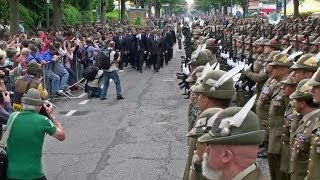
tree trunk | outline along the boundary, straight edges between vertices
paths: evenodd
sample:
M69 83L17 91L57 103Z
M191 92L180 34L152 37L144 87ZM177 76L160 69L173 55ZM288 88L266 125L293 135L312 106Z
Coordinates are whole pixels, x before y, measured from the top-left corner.
M155 6L155 16L156 18L160 18L160 12L161 6L160 2L156 1Z
M18 34L20 33L19 26L20 21L19 4L19 0L9 0L10 14L10 32L13 34Z
M294 15L293 13L294 18L298 18L299 16L299 0L293 0L294 10Z
M152 4L149 0L148 5L148 18L152 17L151 16L151 12Z
M107 25L106 24L106 4L105 0L102 0L102 6L101 4L102 8L101 6L100 18L101 22L100 22L102 25L103 26Z
M54 11L53 18L54 16L53 20L53 24L55 28L61 28L62 24L62 19L61 21L62 13L62 0L53 0L53 7Z
M120 20L121 18L121 23L124 23L126 19L125 20L125 15L126 7L125 6L126 0L121 0L121 15Z

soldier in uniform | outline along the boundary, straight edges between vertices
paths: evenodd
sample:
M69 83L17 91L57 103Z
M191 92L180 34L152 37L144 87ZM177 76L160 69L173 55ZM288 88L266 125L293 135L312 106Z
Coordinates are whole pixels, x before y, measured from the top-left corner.
M290 101L288 106L286 109L284 116L284 124L283 124L281 140L282 140L281 149L281 157L280 170L286 175L282 178L290 179L290 176L289 165L291 153L290 148L290 133L291 121L292 123L294 116L293 112L294 113L293 109L294 109L293 101ZM288 101L290 95L295 91L297 84L294 83L293 78L293 73L291 73L282 83L284 84L283 87L282 91L284 98Z
M314 54L320 53L319 52L320 38L319 36L318 38L314 40L314 41L310 43L311 45L310 52Z
M285 79L289 74L290 67L293 65L293 61L288 60L288 56L285 54L279 54L274 57L273 63L270 63L272 70L271 77L277 81L277 83L275 87L271 97L271 101L269 111L269 136L268 155L268 159L271 178L273 180L278 180L285 178L285 174L280 170L280 166L281 154L280 148L282 143L281 138L283 123L284 114L287 106L290 102L285 99L281 90L283 84L281 81Z
M210 118L223 109L217 108L209 108L200 114L196 124L194 128L187 134L187 138L188 137L196 139L203 135L203 134L208 133L211 128L212 127L207 124L209 122ZM192 160L192 164L189 175L189 180L203 180L207 179L202 175L202 167L201 162L202 164L204 150L206 149L206 144L202 143L201 143L197 141L196 144L196 150L194 151L194 155Z
M193 36L193 37L191 41L192 47L192 51L198 50L197 49L200 44L199 37L200 39L200 32L197 28L195 31L194 29Z
M226 72L219 70L211 70L207 71L207 73L204 69L202 73L205 73L204 78L200 84L195 86L191 89L194 92L199 94L197 104L199 108L200 113L205 111L206 109L215 107L216 108L225 108L229 107L230 104L233 97L235 93L233 86L233 79L225 79L224 84L223 82L220 86L216 87L211 83L217 81L220 77L224 75ZM189 175L189 173L196 142L195 139L190 139L188 149L188 155L184 173L184 179L188 179Z
M206 134L197 139L202 143L208 144L203 157L203 163L202 168L204 176L209 179L239 179L246 180L250 179L259 180L266 179L262 174L260 168L255 164L260 142L262 143L264 135L264 131L259 129L259 122L257 116L252 112L248 110L247 112L242 112L241 118L232 118L241 111L242 107L231 107L221 111L215 119L211 130Z
M290 98L295 100L294 104L296 111L302 114L303 116L302 120L298 123L300 124L294 133L294 143L292 148L292 152L290 166L291 179L294 180L304 179L307 174L307 170L310 148L310 143L311 133L318 119L317 119L320 114L319 106L313 102L311 91L310 93L312 87L308 85L309 78L304 80L300 81L294 93L290 95Z
M177 24L176 34L177 34L178 48L180 49L177 51L181 51L182 47L181 40L182 42L182 30L180 20Z
M314 127L312 127L310 142L310 150L309 154L307 174L305 178L305 180L316 180L320 179L320 172L318 168L319 168L320 162L320 125L319 116L317 120L316 118L316 123ZM318 104L320 104L320 71L318 70L315 74L310 80L308 84L312 87L311 92L313 97L313 101Z
M266 131L265 135L266 135L264 140L263 145L265 149L265 152L261 152L259 153L259 157L263 157L264 158L267 156L268 142L269 137L268 136L269 128L268 130L269 120L269 109L272 95L277 81L272 78L271 76L272 68L268 64L272 62L275 55L279 54L281 52L279 51L274 51L269 54L269 55L264 66L265 67L263 71L257 75L256 75L258 79L261 73L263 77L265 73L269 77L262 87L261 89L261 93L258 98L256 105L256 113L259 119L260 124L260 128ZM251 75L248 76L251 77Z

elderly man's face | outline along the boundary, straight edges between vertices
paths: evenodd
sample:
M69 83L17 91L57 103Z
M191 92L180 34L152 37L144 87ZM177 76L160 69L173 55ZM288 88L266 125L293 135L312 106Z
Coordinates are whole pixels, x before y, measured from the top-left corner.
M203 95L201 93L198 97L197 105L198 105L200 112L204 112L202 111L206 110L208 99L209 98Z
M203 156L203 160L202 165L203 175L209 179L221 179L222 173L223 165L222 161L223 155L224 150L222 149L220 145L209 145L206 149L206 150Z

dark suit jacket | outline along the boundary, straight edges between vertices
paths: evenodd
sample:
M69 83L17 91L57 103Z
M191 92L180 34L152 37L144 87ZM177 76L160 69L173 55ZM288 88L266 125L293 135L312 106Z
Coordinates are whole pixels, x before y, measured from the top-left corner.
M162 44L163 40L162 41L161 37L158 37L158 38L156 41L153 36L151 39L150 37L150 44L149 42L150 48L150 50L151 54L156 55L160 55L162 51L163 43Z

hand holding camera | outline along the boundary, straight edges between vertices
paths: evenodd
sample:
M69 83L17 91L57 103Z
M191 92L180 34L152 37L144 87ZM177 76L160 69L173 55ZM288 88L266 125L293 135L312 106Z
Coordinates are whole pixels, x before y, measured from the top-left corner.
M8 92L2 91L3 102L6 103L10 103L11 102L10 99L10 94Z

